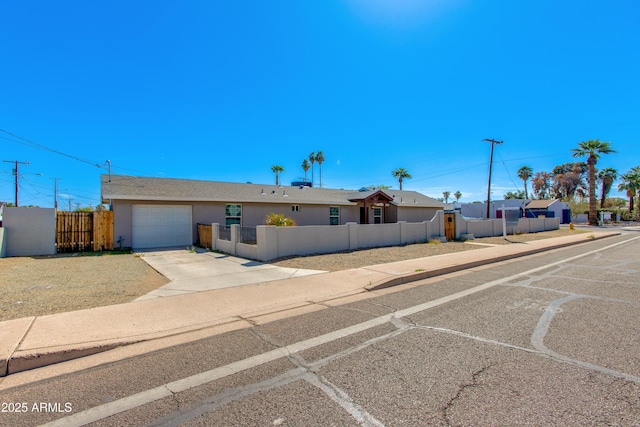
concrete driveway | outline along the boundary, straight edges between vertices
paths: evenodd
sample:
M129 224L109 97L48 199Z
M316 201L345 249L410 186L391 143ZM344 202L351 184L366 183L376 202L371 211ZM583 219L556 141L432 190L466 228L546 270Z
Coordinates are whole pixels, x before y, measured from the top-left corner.
M323 273L325 271L279 267L228 255L197 249L193 252L183 249L149 250L140 252L142 259L158 272L168 278L171 282L137 299L143 300L245 285L272 281Z

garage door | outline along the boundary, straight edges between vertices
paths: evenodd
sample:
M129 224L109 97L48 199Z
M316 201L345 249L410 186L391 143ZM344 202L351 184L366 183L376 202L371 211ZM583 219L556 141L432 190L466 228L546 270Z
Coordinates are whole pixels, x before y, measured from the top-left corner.
M140 248L153 248L179 246L188 246L193 244L192 233L192 207L179 205L133 205L132 210L132 247L137 249Z

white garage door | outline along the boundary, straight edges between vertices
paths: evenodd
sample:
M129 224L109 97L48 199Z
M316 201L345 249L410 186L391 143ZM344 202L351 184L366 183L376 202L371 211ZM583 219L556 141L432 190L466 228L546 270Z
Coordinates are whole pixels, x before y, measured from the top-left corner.
M141 248L148 248L180 246L188 246L193 244L192 233L192 207L179 205L132 205L132 247L136 249Z

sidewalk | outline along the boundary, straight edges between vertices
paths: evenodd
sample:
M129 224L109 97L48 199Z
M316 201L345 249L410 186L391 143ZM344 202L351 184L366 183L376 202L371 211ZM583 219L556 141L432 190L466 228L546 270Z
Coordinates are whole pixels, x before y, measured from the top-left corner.
M374 297L377 290L439 275L575 244L620 234L616 232L594 232L476 250L416 259L275 281L147 300L39 317L32 317L0 322L0 376L11 374L89 355L134 343L168 337L218 326L225 326L228 330L244 328L302 312L321 308L316 304L361 294Z

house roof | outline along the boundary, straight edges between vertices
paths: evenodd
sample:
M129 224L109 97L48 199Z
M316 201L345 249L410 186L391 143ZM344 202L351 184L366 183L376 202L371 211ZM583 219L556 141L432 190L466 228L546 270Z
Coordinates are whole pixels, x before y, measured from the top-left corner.
M531 202L526 205L526 209L545 209L549 207L549 206L554 203L558 201L556 200L532 200Z
M444 204L437 200L414 191L385 190L365 191L346 190L306 187L299 187L236 183L164 178L154 178L111 175L111 182L108 175L102 175L102 202L107 203L111 200L156 201L228 202L247 203L317 204L324 205L357 205L357 201L368 197L380 191L384 193L394 205L406 207L425 207L442 208Z

